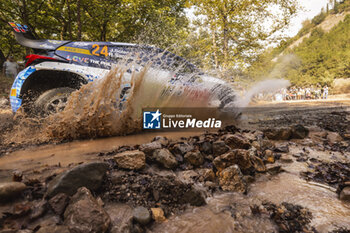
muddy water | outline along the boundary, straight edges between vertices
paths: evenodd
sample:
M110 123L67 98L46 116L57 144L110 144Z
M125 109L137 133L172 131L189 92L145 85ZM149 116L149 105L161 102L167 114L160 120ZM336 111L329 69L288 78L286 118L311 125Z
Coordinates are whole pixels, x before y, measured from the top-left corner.
M248 195L244 195L235 193L227 193L208 198L208 205L192 209L179 216L173 216L166 222L151 229L155 232L179 233L182 232L203 232L207 233L222 232L278 232L274 225L267 219L263 216L256 217L251 213L250 206L266 201L278 204L284 202L288 202L296 205L300 205L307 208L312 212L313 218L310 225L315 227L318 232L325 233L341 227L348 229L350 228L350 203L343 202L339 200L334 188L317 183L305 181L299 177L299 172L307 170L307 163L299 163L294 160L294 163L281 164L283 168L286 172L273 176L268 176L264 175L258 178L250 187ZM327 161L344 161L345 157L339 153L332 153L314 150L309 153L309 158L315 158ZM290 146L291 153L299 153L302 149L298 146Z
M313 215L313 219L311 223L319 232L328 232L332 230L331 226L336 226L350 228L350 223L349 219L350 213L350 204L340 201L336 193L325 186L323 186L313 183L309 183L299 178L297 175L289 173L283 173L267 181L263 179L251 185L251 191L248 196L262 200L267 200L276 204L283 202L287 202L300 205L309 209Z
M22 171L31 170L47 166L58 165L65 167L72 163L77 163L89 161L98 160L97 153L110 151L124 145L132 145L150 142L155 136L165 136L169 139L177 139L190 136L194 134L199 134L199 132L190 131L188 132L159 132L145 133L125 136L105 138L92 140L82 140L56 145L49 145L29 148L25 150L22 150L11 153L4 156L0 157L0 181L9 180L14 170L18 170Z
M259 203L266 200L276 204L287 202L300 205L309 208L313 215L312 225L321 233L333 230L334 226L341 227L350 228L350 223L349 219L350 213L350 205L340 201L337 197L336 193L326 188L306 182L293 174L287 173L283 173L271 179L262 178L252 185L250 192L247 196L232 193L219 195L208 199L208 205L190 210L179 216L172 217L166 222L152 229L155 232L179 233L182 232L203 232L207 233L222 232L277 232L273 224L267 219L261 216L257 217L252 214L249 207L254 204Z
M257 228L261 232L275 232L276 230L273 224L266 218L253 216L250 209L250 205L255 201L241 194L233 193L227 193L225 194L221 194L208 199L208 204L205 206L192 209L179 216L172 217L166 222L155 227L152 231L159 233L190 233L195 232L210 233L223 232L221 233L243 232L257 232Z

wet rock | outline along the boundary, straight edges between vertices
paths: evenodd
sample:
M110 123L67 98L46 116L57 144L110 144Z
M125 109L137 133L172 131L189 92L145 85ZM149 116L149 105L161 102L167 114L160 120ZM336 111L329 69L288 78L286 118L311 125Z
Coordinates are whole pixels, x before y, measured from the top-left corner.
M179 202L185 203L188 203L193 206L201 206L205 204L206 204L205 197L205 195L203 191L198 188L194 187L193 186L190 190L183 195L183 199Z
M17 197L26 189L26 185L24 183L18 182L6 182L4 183L0 183L0 202L9 201L7 200L13 199Z
M0 98L0 108L7 108L9 105L9 100L6 98Z
M181 171L179 175L184 181L190 183L195 181L195 180L199 175L198 173L193 170L188 170L184 171Z
M168 169L172 169L176 167L178 164L175 157L174 156L169 150L164 148L165 149L158 149L154 151L153 155L153 159L163 166L164 167Z
M210 189L215 189L217 187L216 183L209 181L207 181L204 183L205 187L206 187Z
M232 149L249 149L251 146L248 139L243 136L243 135L237 133L233 135L227 135L224 140L225 144L229 146Z
M242 170L246 170L252 168L253 165L250 159L250 152L246 150L240 149L236 149L232 151L215 158L213 162L214 165L218 171L221 171L227 167L231 166L237 163Z
M157 149L161 149L162 147L162 145L160 141L153 141L153 142L140 145L139 150L140 150L146 154L148 156L152 156L153 152Z
M108 184L109 191L103 195L103 199L113 202L127 203L133 206L143 206L147 208L151 208L160 203L163 209L170 213L178 210L184 210L187 204L196 204L189 199L184 197L193 189L193 183L187 183L182 181L173 174L169 175L159 175L159 173L143 174L133 172L133 173L130 172L122 177L122 185L118 184ZM201 198L197 193L196 199Z
M170 149L173 154L177 156L183 156L188 152L193 150L194 149L193 146L187 143L178 143L174 145L173 145L171 149Z
M295 125L291 127L291 138L296 139L303 139L307 137L309 133L309 129L308 129L303 126L299 124L297 125Z
M12 181L17 182L21 182L23 178L23 173L20 171L14 171L12 175Z
M274 140L288 140L291 138L292 132L291 128L287 127L283 127L279 128L272 128L266 129L263 131L265 136L269 139Z
M301 172L301 176L306 180L310 180L321 183L325 183L335 188L337 188L341 185L346 183L349 179L350 175L350 163L338 162L328 163L315 159L310 159L311 162L314 162L318 164L316 165L311 164L308 166L312 169L311 170L306 172Z
M149 210L147 208L140 206L135 208L134 207L133 214L133 218L134 218L136 222L140 223L142 225L147 225L151 220L151 216Z
M242 173L240 169L237 165L233 165L224 169L223 171L219 172L219 184L221 188L225 191L229 191L242 192L242 193L246 192L247 186Z
M276 144L274 150L275 152L288 153L289 151L289 147L287 143L282 143L284 144Z
M214 142L213 143L213 152L214 156L218 156L223 154L229 151L230 149L231 148L227 146L224 141L219 140Z
M211 142L209 141L205 141L201 143L200 144L200 151L203 153L209 155L207 154L212 154L213 152L213 146Z
M344 201L350 201L350 186L348 186L343 189L342 190L339 195L339 198Z
M41 200L37 202L32 206L30 215L30 219L36 219L42 216L46 213L48 205L46 200Z
M165 137L161 136L157 136L151 141L154 142L158 142L163 146L167 146L169 144L169 140Z
M344 133L343 136L344 139L349 140L350 140L350 133Z
M329 144L330 146L331 144L331 146L341 142L342 140L342 138L338 133L334 132L328 132L327 137L326 137Z
M265 158L268 163L274 163L275 161L275 157L273 151L269 150L266 150L265 153Z
M260 172L266 172L266 167L262 159L256 156L250 156L251 161L255 170L255 171Z
M285 163L293 163L293 159L291 155L287 154L282 154L279 160L280 162Z
M26 215L31 211L32 207L33 204L30 202L27 201L23 202L14 204L13 208L11 213L14 215L18 216L22 216Z
M268 149L273 150L275 147L275 143L273 141L266 139L263 139L259 140L259 147L256 147L257 149L264 150Z
M153 219L157 222L162 222L166 221L166 219L164 215L164 211L160 208L151 208L152 216Z
M97 203L96 199L92 195L88 188L83 187L78 189L77 193L72 197L70 202L64 213L64 222L69 228L70 232L83 233L99 233L103 233L107 231L111 222L110 218L104 209Z
M215 166L218 171L221 171L227 167L231 166L231 165L235 164L236 159L235 154L236 153L232 151L215 158L213 161L214 166Z
M110 217L111 221L110 233L131 233L133 217L133 211L131 207L127 205L118 203L107 203L105 209L105 210Z
M194 166L198 166L197 167L203 164L204 163L204 159L200 151L196 150L198 151L195 151L187 152L184 157L186 161L187 162Z
M67 226L59 225L50 225L48 226L44 226L40 228L37 232L38 233L71 233L71 230L70 232Z
M58 215L62 215L69 202L69 197L64 193L59 193L50 199L48 203L49 203L49 205L53 211L55 213Z
M146 161L146 157L144 152L136 150L132 151L127 151L120 153L116 154L114 157L114 159L118 167L124 169L135 170L139 170L145 167Z
M267 172L271 175L276 175L284 171L280 165L270 165L268 166L267 167Z
M50 198L54 196L59 193L65 193L68 195L73 195L77 189L83 186L91 190L97 190L101 186L103 178L105 174L109 167L108 163L98 162L93 162L91 163L83 164L75 167L63 173L56 177L48 184L48 188L46 193L46 197Z
M247 175L249 176L244 176L244 179L247 184L250 184L254 182L255 181L255 177L253 176Z
M199 181L203 182L204 181L215 181L215 175L214 171L210 168L205 168L203 169L199 169L198 172L200 176Z
M317 232L310 225L312 217L312 213L307 209L301 206L288 203L284 202L282 204L278 205L269 202L265 202L261 208L257 208L259 213L268 213L272 221L276 224L278 228L278 232Z

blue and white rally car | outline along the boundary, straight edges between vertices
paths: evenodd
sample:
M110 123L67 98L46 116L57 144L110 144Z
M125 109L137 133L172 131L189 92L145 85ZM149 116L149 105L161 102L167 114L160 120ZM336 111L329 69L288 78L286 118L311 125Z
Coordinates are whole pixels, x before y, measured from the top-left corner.
M169 85L190 85L196 88L196 79L201 79L202 82L212 83L207 89L198 88L198 92L195 92L194 98L200 98L207 99L215 96L223 106L235 99L234 91L221 80L207 75L198 70L195 66L184 59L172 53L150 46L142 46L134 44L111 42L78 42L44 39L39 40L34 37L28 26L10 22L9 24L13 29L18 43L33 50L34 54L28 55L25 69L20 72L16 78L11 89L10 96L11 107L14 113L21 107L26 112L50 114L63 110L70 94L74 91L78 89L83 85L103 77L107 74L114 64L121 62L135 61L141 67L151 62L153 67L164 70L176 70L175 74L169 77ZM122 86L121 94L126 93L131 84ZM182 77L188 76L189 73L192 78L182 82Z

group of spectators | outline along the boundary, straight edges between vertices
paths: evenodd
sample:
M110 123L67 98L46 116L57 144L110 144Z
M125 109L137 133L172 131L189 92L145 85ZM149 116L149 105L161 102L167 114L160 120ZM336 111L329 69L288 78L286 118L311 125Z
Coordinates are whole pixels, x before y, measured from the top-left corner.
M273 100L278 101L283 101L302 100L323 99L328 99L329 89L327 85L322 86L320 85L308 87L294 87L294 86L287 88L283 88L274 93L259 93L256 97L260 100L265 100L269 101Z
M296 87L282 88L277 95L279 94L280 95L275 97L285 101L288 100L301 100L322 99L328 99L329 89L327 85L322 86L318 85L315 88L314 86L302 88L303 87Z

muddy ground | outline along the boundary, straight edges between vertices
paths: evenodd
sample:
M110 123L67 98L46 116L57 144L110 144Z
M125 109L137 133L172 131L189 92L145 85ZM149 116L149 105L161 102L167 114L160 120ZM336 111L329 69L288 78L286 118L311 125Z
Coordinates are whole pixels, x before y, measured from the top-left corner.
M189 132L153 133L86 141L64 142L46 142L39 146L32 142L22 143L3 141L0 150L0 232L350 232L350 129L349 120L350 100L333 101L299 103L256 106L244 110L240 124L226 127L216 132ZM0 113L2 133L12 129L19 123L15 122L5 102Z

